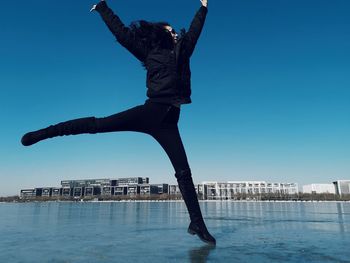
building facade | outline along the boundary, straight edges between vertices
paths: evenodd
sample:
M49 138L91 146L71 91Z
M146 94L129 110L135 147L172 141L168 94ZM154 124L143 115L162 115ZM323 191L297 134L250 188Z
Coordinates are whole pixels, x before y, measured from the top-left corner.
M335 194L335 185L333 184L311 184L307 185L303 185L302 190L303 193L314 194L323 194L321 193Z
M246 195L261 195L265 194L284 195L293 195L298 194L298 183L273 183L262 181L229 181L227 182L204 182L198 186L198 194L203 196L203 199L215 200L230 199L235 199L239 196Z
M178 185L168 185L168 194L171 195L180 195L181 193Z
M350 194L350 180L338 180L334 182L333 183L335 187L336 194L341 195L345 195Z
M145 195L167 193L168 191L168 184L158 184L150 185L148 176L144 178L140 177L128 177L130 178L107 179L96 179L74 180L65 180L61 181L61 187L45 187L30 189L24 189L20 191L20 198L39 197L64 197L69 198L71 197L78 198L99 196L106 197L125 195L134 196L140 194L147 194Z
M90 197L135 196L147 196L165 194L182 197L178 185L163 184L149 184L149 177L127 177L129 178L105 179L67 180L61 181L61 187L41 187L30 189L24 189L20 191L20 198L51 197L79 198ZM199 199L206 200L222 200L241 199L259 196L267 196L271 195L280 197L298 195L298 183L288 183L257 181L230 181L224 182L210 181L206 181L199 184L195 184L195 188ZM350 194L350 180L338 180L330 184L312 184L302 186L302 193L318 194L325 193L341 195L346 195Z

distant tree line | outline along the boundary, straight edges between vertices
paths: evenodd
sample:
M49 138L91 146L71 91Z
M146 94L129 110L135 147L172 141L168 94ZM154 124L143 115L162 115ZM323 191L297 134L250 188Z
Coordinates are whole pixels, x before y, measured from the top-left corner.
M350 201L350 194L346 194L339 196L341 195L326 193L317 194L313 193L313 194L300 193L299 196L299 200L306 201Z
M8 197L0 197L0 202L16 202L20 201L20 197L18 196L10 196Z
M22 198L18 196L0 197L0 202L34 202L57 201L114 201L131 200L129 201L136 200L157 200L161 201L168 200L181 200L183 196L179 195L158 194L146 195L138 195L109 196L98 196L90 197L92 196L86 197L73 197L71 196L67 197L63 196L55 197L24 197Z
M313 194L301 193L296 194L272 193L255 194L249 193L238 193L230 197L210 198L208 199L221 200L242 200L265 201L350 201L350 194L343 195L339 195L327 193L322 193L318 194L314 193ZM199 198L203 198L201 195Z
M173 195L166 194L142 195L131 195L115 196L105 196L83 197L65 197L61 196L57 197L29 197L21 198L18 196L0 197L0 202L34 202L57 201L116 201L131 200L129 201L138 200L153 200L157 201L176 200L181 200L182 198L181 194ZM211 198L208 200L230 200L237 201L241 200L254 201L350 201L350 194L340 196L335 194L324 193L320 194L312 194L300 193L292 195L285 194L279 193L274 193L256 194L238 193L231 197L215 198ZM199 200L204 200L203 195L198 195Z

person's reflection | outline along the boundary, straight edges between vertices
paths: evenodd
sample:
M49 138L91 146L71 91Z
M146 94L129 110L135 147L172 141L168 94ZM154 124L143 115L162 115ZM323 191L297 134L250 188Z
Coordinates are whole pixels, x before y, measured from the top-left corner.
M207 262L207 259L211 251L215 249L215 246L206 244L200 247L192 248L193 249L189 250L189 254L190 262L193 263L203 263Z
M344 234L346 230L344 224L344 213L343 204L341 203L337 203L338 220L340 233L341 234L343 235Z

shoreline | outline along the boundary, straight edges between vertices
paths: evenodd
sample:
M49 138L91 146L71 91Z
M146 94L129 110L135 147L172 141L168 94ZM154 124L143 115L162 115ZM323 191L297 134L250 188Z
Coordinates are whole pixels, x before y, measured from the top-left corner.
M23 202L11 201L1 201L0 204L16 203L20 204L25 203L145 203L158 202L156 203L162 202L162 203L166 202L171 203L183 203L183 200L100 200L102 201L94 200L75 200L77 201L71 200L49 200L45 201L39 200L28 200ZM197 200L201 203L212 203L216 202L225 203L350 203L350 201L344 200Z

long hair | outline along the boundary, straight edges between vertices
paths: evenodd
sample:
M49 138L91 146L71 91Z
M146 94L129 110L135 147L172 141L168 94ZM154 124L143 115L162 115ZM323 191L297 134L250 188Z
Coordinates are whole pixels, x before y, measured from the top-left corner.
M171 25L167 22L150 22L143 20L138 20L140 21L135 21L131 23L130 28L135 34L137 38L144 42L144 45L150 50L156 48L167 49L171 49L175 46L171 34L163 27ZM183 30L181 30L181 35L183 34Z

